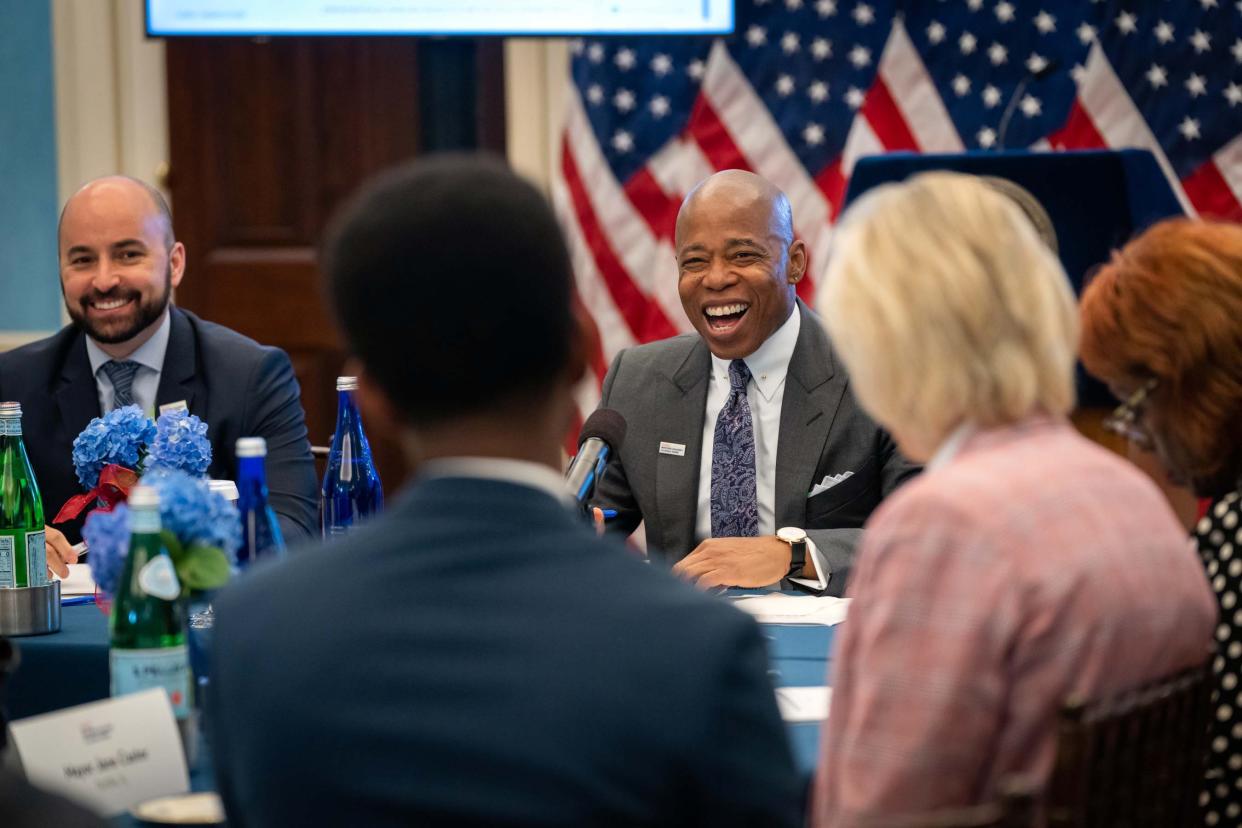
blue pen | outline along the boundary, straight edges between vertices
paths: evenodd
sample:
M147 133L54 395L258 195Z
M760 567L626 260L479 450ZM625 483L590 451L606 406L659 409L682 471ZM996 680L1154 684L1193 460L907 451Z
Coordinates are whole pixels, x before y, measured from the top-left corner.
M613 509L605 509L601 510L604 520L613 519L617 517L617 510Z

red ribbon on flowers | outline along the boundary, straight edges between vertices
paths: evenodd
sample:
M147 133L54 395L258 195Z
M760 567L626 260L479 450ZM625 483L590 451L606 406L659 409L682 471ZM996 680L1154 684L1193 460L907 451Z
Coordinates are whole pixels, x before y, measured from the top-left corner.
M98 483L93 490L71 497L59 511L51 523L55 524L74 519L85 509L93 503L100 502L102 511L110 511L118 504L126 500L130 490L137 482L138 476L135 471L116 464L108 464L101 470Z

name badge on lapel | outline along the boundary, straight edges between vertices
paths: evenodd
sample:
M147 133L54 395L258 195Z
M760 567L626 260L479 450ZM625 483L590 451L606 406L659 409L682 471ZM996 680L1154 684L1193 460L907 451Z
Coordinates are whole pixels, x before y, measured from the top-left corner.
M162 415L166 413L178 411L188 411L188 406L186 400L181 400L159 406L159 414Z
M659 454L681 457L685 455L686 446L683 444L664 441L661 441L659 445Z

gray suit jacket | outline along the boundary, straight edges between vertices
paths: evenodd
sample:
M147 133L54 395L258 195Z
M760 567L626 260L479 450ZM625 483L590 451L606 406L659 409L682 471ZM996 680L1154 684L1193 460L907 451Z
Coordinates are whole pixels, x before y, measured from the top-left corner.
M830 569L828 594L842 595L863 523L884 497L920 469L902 457L891 437L863 412L848 389L848 379L816 315L799 302L803 320L788 370L781 411L775 487L776 526L804 527ZM693 551L706 398L711 361L708 347L697 334L688 334L622 351L616 356L605 380L600 407L616 409L628 423L623 445L600 479L592 504L618 511L613 528L628 535L643 520L652 555L672 563ZM807 497L812 487L827 475L853 472L846 480L813 497ZM661 441L685 444L684 457L659 452Z

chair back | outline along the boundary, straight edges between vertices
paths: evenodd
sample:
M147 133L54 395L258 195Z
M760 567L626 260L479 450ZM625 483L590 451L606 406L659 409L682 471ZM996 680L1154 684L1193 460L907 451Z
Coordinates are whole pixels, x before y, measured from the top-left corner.
M1047 790L1046 811L1048 828L1192 826L1200 823L1198 796L1203 787L1210 711L1209 669L1207 663L1112 698L1089 703L1072 699L1059 714L1056 760Z

